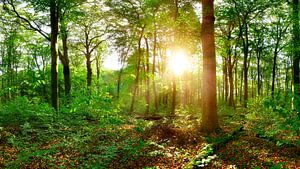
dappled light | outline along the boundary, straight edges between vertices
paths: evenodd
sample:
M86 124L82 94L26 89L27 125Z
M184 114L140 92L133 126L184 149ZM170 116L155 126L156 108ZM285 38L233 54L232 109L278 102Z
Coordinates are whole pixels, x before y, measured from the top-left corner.
M84 169L247 169L300 169L300 15L299 0L120 0L0 0L0 169L45 169L49 168Z

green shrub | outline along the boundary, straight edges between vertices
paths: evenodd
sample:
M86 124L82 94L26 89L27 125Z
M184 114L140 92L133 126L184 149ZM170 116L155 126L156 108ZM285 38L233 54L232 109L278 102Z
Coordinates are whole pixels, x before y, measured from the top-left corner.
M296 112L292 110L292 96L286 96L278 94L274 94L274 98L270 97L256 98L249 101L248 108L249 113L245 116L249 121L250 127L259 134L265 135L266 136L271 137L279 135L294 135L299 133L300 124L299 117Z
M54 111L49 105L45 103L41 103L36 100L30 101L25 97L17 97L17 98L6 104L0 106L0 126L4 127L7 126L20 126L26 124L24 123L29 123L33 126L38 127L42 127L41 124L49 123L53 121Z

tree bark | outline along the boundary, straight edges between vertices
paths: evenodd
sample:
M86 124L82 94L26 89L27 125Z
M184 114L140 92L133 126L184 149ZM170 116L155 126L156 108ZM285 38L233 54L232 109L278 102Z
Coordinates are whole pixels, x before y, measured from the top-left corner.
M243 91L243 85L244 71L242 67L241 70L242 68L241 72L240 83L239 98L240 104L242 105Z
M120 97L120 93L121 83L123 71L124 67L122 66L118 74L117 89L117 96L118 100Z
M245 37L243 38L243 42L244 58L244 64L243 62L244 68L244 105L245 109L247 107L248 97L248 56L249 52L248 31L248 26L249 25L245 24Z
M293 0L293 41L293 74L294 90L294 94L295 96L294 101L294 105L297 111L300 111L300 105L299 101L300 93L300 83L299 70L300 52L300 37L299 20L300 22L299 15L299 0Z
M64 83L65 93L66 96L70 96L71 86L71 81L70 70L68 54L67 40L67 36L62 35L64 36L62 38L63 50L63 54L59 51L58 50L59 57L63 66Z
M58 110L59 106L58 97L58 75L57 62L58 58L56 46L57 42L58 32L58 24L59 20L58 6L56 2L56 0L50 0L50 11L51 31L51 103L55 110Z
M88 53L86 56L86 60L87 74L87 87L90 88L92 84L92 67L91 62L92 64L91 58L91 54Z
M277 55L278 57L277 48L276 46L275 48L273 60L272 75L272 83L271 90L272 92L271 93L273 98L275 90L275 84L276 72L277 64L276 66L277 60Z
M229 61L228 63L228 58L224 58L223 71L223 79L224 77L223 82L224 91L223 95L224 93L223 98L223 99L227 104L228 98L228 91L229 87L228 82L228 67Z
M101 56L97 51L95 59L96 63L96 84L98 90L100 86L100 80L101 66Z
M203 109L201 129L204 131L209 132L213 131L219 128L218 121L217 111L216 88L216 59L215 48L214 25L214 19L215 21L214 12L214 7L213 0L202 0L202 29L201 35L203 54L203 91L202 89L203 95Z
M147 110L144 112L148 114L150 110L150 77L149 79L150 73L150 62L149 64L150 54L148 40L146 37L144 37L146 45L146 66L145 64L146 69L145 74L146 72L146 99L145 97L146 101L146 109Z
M71 81L70 68L69 64L68 47L68 43L67 45L68 37L68 33L67 26L63 17L61 15L60 20L60 31L63 48L63 53L62 53L59 51L58 50L59 58L63 66L64 85L65 90L65 94L68 98L70 96L71 88Z
M230 65L229 63L228 67L228 71L229 85L229 106L234 107L235 109L234 94L235 90L234 81L234 72L233 74L235 63L236 65L237 56L237 52L235 47L233 62L232 59L232 48L228 48L228 56ZM231 34L229 34L228 39L229 40L231 40ZM231 45L230 42L229 44Z
M261 93L261 82L260 73L261 75L260 70L260 65L261 53L260 48L257 52L257 93L259 97Z

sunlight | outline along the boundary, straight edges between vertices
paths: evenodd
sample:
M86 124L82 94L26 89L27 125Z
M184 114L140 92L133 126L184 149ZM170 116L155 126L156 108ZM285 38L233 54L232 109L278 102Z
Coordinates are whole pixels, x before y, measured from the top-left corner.
M178 76L182 75L183 73L189 69L190 69L191 63L190 65L190 61L187 56L186 51L185 51L182 49L178 50L176 50L172 52L173 51L167 51L168 59L168 68Z

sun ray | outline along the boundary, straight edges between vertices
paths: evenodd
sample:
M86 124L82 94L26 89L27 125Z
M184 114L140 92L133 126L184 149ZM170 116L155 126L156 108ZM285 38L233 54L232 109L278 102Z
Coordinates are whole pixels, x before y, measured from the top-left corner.
M181 49L177 50L176 50L168 52L168 69L174 73L175 75L179 76L183 74L183 73L189 69L190 69L190 65L191 66L189 58L188 58L185 50Z

